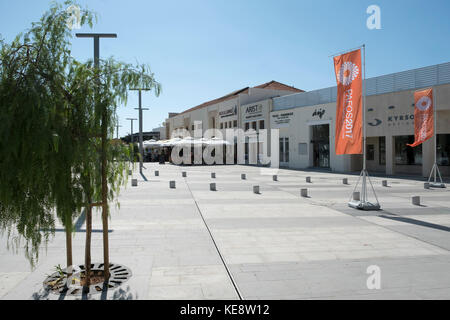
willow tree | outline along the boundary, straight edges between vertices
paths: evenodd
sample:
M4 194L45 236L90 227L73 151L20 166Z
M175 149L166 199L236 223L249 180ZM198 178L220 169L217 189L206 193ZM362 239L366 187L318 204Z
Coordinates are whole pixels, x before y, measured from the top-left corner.
M95 67L93 61L81 62L73 58L70 50L72 34L66 25L68 14L61 4L54 4L25 34L20 34L9 44L1 39L0 64L0 142L0 228L7 232L11 244L18 244L17 239L25 240L25 252L31 263L37 260L40 246L47 243L50 237L54 235L56 217L60 219L66 230L67 252L67 266L72 265L71 248L71 236L74 218L85 208L86 216L86 242L85 265L90 268L90 241L92 217L92 210L101 200L101 180L100 152L105 152L108 160L106 168L109 191L108 202L114 201L126 180L127 174L125 170L130 150L123 145L107 143L106 148L102 148L101 136L102 120L106 121L108 137L113 138L116 106L126 103L129 87L145 87L151 89L159 96L161 88L147 65L133 65L110 58L102 61ZM87 24L92 27L96 15L87 10L81 10L81 25ZM73 5L73 1L65 1L64 6ZM85 273L89 284L89 268Z

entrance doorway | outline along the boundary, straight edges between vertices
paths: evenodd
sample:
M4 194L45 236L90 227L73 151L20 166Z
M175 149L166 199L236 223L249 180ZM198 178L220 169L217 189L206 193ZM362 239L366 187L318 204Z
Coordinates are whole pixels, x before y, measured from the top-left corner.
M320 125L316 125L312 126L312 138L311 142L313 145L313 167L324 168L330 168L330 153L329 130L329 124L322 124Z
M279 139L279 161L281 166L288 166L289 164L289 138L287 137L283 137Z

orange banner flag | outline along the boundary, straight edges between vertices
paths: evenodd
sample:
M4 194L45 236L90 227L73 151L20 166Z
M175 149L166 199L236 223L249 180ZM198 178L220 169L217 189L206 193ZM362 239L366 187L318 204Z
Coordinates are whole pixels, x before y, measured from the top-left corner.
M433 136L434 132L433 92L432 88L414 92L415 109L414 114L415 140L414 144L407 144L408 146L415 147L421 144Z
M335 71L337 83L336 117L335 140L335 150L337 155L350 154L363 154L362 133L362 78L361 55L361 49L343 54L334 58Z

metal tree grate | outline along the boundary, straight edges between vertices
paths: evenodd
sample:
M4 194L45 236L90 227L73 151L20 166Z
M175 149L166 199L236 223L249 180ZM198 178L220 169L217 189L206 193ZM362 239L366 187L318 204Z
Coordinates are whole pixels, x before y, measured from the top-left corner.
M130 269L123 265L110 263L110 277L108 281L96 283L89 286L89 291L85 294L97 294L102 292L105 290L109 290L114 289L120 286L131 278L132 274ZM81 296L83 293L83 287L78 284L72 284L67 286L68 277L67 276L67 268L62 269L62 274L58 272L55 272L46 278L44 282L44 289L54 294L61 294L77 296ZM93 263L91 266L91 277L102 276L104 269L104 263ZM78 265L73 272L72 279L80 279L80 274L85 271L85 265Z

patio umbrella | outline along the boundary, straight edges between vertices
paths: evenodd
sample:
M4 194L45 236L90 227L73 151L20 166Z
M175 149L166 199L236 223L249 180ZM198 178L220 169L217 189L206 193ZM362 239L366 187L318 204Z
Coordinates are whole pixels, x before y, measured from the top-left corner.
M232 144L228 141L218 138L215 137L213 138L207 142L209 143L207 144L214 145L230 145Z
M203 145L203 141L202 143L201 139L195 139L191 137L185 137L185 138L174 143L174 145L179 146L190 146Z

